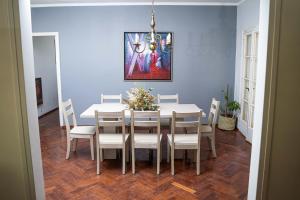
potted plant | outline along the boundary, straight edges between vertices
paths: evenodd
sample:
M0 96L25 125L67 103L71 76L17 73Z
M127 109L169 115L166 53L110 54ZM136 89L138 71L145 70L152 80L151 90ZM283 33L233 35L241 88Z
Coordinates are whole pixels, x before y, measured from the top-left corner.
M142 111L155 111L160 107L154 104L155 98L156 97L152 95L151 92L154 89L150 88L149 89L139 88L131 88L128 92L127 90L128 98L128 104L130 109Z
M236 127L237 118L240 110L240 104L236 101L230 101L229 98L229 93L228 88L229 86L227 85L226 89L222 91L224 94L224 103L222 107L221 106L221 111L218 122L218 128L222 129L223 130L234 130Z

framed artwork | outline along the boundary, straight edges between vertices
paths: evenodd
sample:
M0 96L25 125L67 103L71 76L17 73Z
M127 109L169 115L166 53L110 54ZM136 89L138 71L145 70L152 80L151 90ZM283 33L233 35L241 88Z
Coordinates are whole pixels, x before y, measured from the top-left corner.
M41 78L37 78L35 79L36 87L36 93L37 101L37 105L39 105L43 104L43 99L42 86L42 82Z
M147 80L168 81L172 81L172 50L166 46L167 34L168 36L169 32L157 32L161 38L160 42L157 42L157 46L155 51L153 53L149 48L149 42L146 38L149 32L124 32L124 80L129 80L136 81L138 80L143 81ZM172 32L171 35L172 38Z

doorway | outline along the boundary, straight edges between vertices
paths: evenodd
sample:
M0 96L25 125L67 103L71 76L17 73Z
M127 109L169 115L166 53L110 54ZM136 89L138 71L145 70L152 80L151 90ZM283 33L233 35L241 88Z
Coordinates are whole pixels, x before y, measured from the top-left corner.
M258 43L259 35L257 30L253 31L243 32L242 62L241 79L240 84L241 82L240 94L241 110L241 114L239 117L239 124L238 128L245 134L246 140L251 143L253 131L254 123L255 98L256 88L257 66L257 57Z
M56 32L41 32L37 33L33 33L33 45L35 68L36 91L37 95L38 115L40 117L54 110L59 109L59 121L61 127L63 124L63 119L60 104L62 100L61 84L60 67L59 39L59 34Z
M262 60L261 58L260 64L265 67L265 63L264 63L266 56L266 51L264 54L263 50L266 45L264 42L260 42L263 44L260 48L263 53ZM251 170L252 174L254 177L255 178L251 179L251 172L250 175L250 182L254 183L256 187L257 180L257 176L255 175L259 172L256 170ZM258 78L260 85L260 86L264 86L265 80L265 78L263 77L265 74L266 73L262 73ZM262 135L258 135L254 140L253 144L261 143L260 142L260 136ZM254 121L255 126L257 126L257 124L259 124L258 128L256 128L258 132L261 132L261 123L255 123ZM257 166L253 166L257 169L258 161L252 160L252 163ZM251 188L250 189L249 191L253 193L251 194L254 195L256 194L256 188L251 190ZM59 101L60 103L61 99L61 90L58 90L58 93L60 93L60 97L58 94ZM262 121L262 115L255 120L256 121ZM263 108L263 104L260 106L258 106L258 110L262 110ZM259 155L260 148L259 150L259 148L255 151L258 151L254 154ZM267 32L263 35L267 35L268 31L266 27L265 29L263 30ZM57 76L57 81L60 81L60 76ZM267 19L263 21L268 21L268 17L264 16L263 17ZM60 114L60 120L62 120L61 115L61 111ZM265 4L269 5L269 1ZM60 74L60 73L57 69L57 73ZM58 84L57 87L60 87L60 84ZM259 157L259 156L255 158L258 159ZM250 186L251 187L251 184L249 184ZM255 115L258 116L258 114ZM30 27L32 26L27 26ZM267 27L269 26L264 26ZM268 38L263 38L266 39ZM24 54L27 52L23 53ZM253 198L248 198L251 199Z

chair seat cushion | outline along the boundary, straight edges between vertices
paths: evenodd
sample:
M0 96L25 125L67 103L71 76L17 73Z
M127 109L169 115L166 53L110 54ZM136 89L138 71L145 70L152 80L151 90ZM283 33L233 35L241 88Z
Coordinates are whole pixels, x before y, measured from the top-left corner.
M198 134L174 134L174 140L175 146L180 145L193 145L193 146L198 144ZM173 135L169 134L167 135L169 144L172 144L172 136Z
M135 145L139 145L137 144L144 145L157 145L157 133L135 133L134 136L134 141ZM162 135L161 133L160 136L160 140L161 142Z
M93 135L95 133L96 129L96 127L94 126L76 126L74 127L70 130L71 135L72 134L76 134L89 135Z
M99 135L99 139L100 147L101 149L101 145L122 145L123 143L122 134L112 133L100 133ZM129 134L125 134L125 143L128 140Z

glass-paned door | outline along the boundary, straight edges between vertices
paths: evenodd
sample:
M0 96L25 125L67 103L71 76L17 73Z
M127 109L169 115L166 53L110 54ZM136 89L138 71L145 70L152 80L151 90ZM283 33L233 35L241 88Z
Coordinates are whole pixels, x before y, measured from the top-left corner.
M241 113L241 117L243 122L246 123L248 128L253 128L254 124L254 119L253 121L255 106L255 100L256 82L256 78L257 56L258 36L258 32L248 32L243 34L243 56L242 73L242 77L241 84L242 82L241 100L242 108Z

